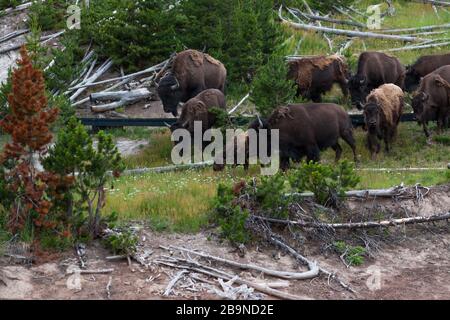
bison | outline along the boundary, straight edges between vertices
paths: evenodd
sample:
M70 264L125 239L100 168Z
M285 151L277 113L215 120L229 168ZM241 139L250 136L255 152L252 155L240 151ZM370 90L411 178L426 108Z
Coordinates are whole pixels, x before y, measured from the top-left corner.
M180 116L176 123L171 126L171 131L181 128L188 130L193 136L194 132L194 121L202 121L202 131L203 133L214 125L216 121L216 114L210 111L214 107L226 110L226 100L222 91L215 89L207 89L188 101L184 105Z
M368 132L367 137L367 147L371 153L373 160L380 151L381 146L378 139L383 140L385 144L385 151L389 153L391 144L395 137L397 132L397 128L404 108L404 94L401 88L393 84L385 84L374 90L368 95L364 110L365 127Z
M450 53L445 54L437 55L428 55L420 57L413 65L407 66L406 70L405 87L405 91L412 92L418 88L421 78L425 76L439 68L446 65L450 65Z
M307 161L319 161L320 157L320 151L330 147L334 149L336 154L336 162L340 159L342 153L342 149L339 143L339 138L342 138L352 149L354 157L354 161L357 162L356 147L353 135L353 129L351 121L348 115L342 107L335 104L330 104L322 103L320 104L312 103L306 104L293 104L277 108L267 120L256 119L248 128L253 129L258 133L260 129L268 129L269 135L271 129L279 129L279 140L280 166L282 170L287 170L291 160L298 162L306 157ZM215 168L221 169L224 166L215 166ZM248 146L247 139L244 144ZM268 137L268 143L272 139ZM246 158L245 167L248 162Z
M358 109L362 109L368 95L371 91L386 83L392 83L403 89L405 76L405 68L397 58L378 52L364 52L359 57L357 73L350 78L349 85L352 100L352 104L356 106Z
M314 102L321 102L321 95L331 90L334 83L338 83L344 95L348 97L347 81L348 83L349 73L348 66L344 58L336 55L330 56L319 56L308 58L304 58L293 60L288 63L288 79L295 81L297 85L297 96L301 96Z
M207 54L194 50L186 50L177 54L174 59L172 65L171 70L167 72L158 84L158 94L163 103L164 111L168 113L172 113L175 117L178 115L177 107L180 102L185 102L207 89L217 89L224 93L227 73L226 69L222 63Z
M437 121L438 131L440 131L447 126L450 114L450 103L447 90L443 85L442 79L448 82L450 81L450 65L441 67L426 76L421 80L419 88L412 100L412 106L418 123L422 125L426 136L431 137L427 127L429 121Z

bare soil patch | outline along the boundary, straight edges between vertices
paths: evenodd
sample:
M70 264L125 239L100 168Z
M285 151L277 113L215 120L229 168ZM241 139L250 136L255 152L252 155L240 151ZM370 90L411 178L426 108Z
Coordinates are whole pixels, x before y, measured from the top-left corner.
M306 268L300 265L289 256L265 243L246 248L245 254L217 238L215 230L209 230L193 235L155 233L150 227L137 222L132 224L139 226L140 249L154 252L148 259L150 267L146 268L133 260L129 267L126 260L110 261L105 258L111 255L98 241L93 243L86 249L87 269L115 269L109 274L81 275L77 278L66 273L79 267L78 258L74 252L66 252L48 262L26 265L14 264L9 257L0 258L0 299L108 299L107 285L109 284L110 299L220 299L212 288L220 288L216 279L198 275L209 283L192 280L191 275L182 277L168 297L163 296L166 286L179 271L153 263L159 256L170 254L159 246L180 246L243 263L252 263L272 269L287 271L301 271ZM244 279L259 283L270 284L277 283L278 289L299 296L312 299L450 299L450 225L444 221L438 223L406 227L402 225L389 229L389 240L381 242L379 250L360 266L345 267L338 254L323 250L322 243L309 241L302 247L297 246L297 250L310 259L318 262L321 267L334 271L339 278L350 285L357 293L351 293L323 275L311 280L282 280L217 264L213 267L236 274ZM363 202L354 200L349 202L352 207L371 205L398 211L407 208L418 215L430 215L450 210L450 185L431 188L429 195L419 203L413 200L377 199ZM274 298L266 295L267 300Z

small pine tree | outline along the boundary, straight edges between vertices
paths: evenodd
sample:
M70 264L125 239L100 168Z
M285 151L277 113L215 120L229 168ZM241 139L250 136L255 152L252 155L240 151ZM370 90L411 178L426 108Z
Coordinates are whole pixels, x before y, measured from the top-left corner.
M276 107L292 102L295 98L296 93L295 84L292 80L287 79L288 69L287 64L283 55L279 53L275 53L269 60L267 64L261 67L252 83L252 87L251 100L256 106L257 111L264 117L268 117Z
M15 198L11 206L8 224L9 229L13 232L21 231L26 224L32 223L37 227L50 227L54 224L47 219L51 204L47 199L48 181L52 179L52 175L48 172L38 172L34 165L34 156L38 155L41 159L47 150L47 145L52 141L52 135L48 126L55 121L58 113L57 109L47 110L47 99L45 95L45 82L41 71L34 68L25 46L20 49L21 57L18 62L18 67L14 71L12 77L12 90L8 97L10 112L0 122L0 126L4 132L10 135L12 141L7 143L0 158L0 163L8 165L11 169L3 173L7 188L14 194Z
M105 186L109 179L108 171L112 171L116 177L124 168L123 162L111 136L100 131L97 136L98 142L97 148L93 148L93 142L85 128L76 118L72 117L65 128L60 130L57 141L50 151L48 156L44 161L44 167L48 170L68 179L73 179L74 183L68 188L59 190L60 207L67 213L67 218L77 229L83 226L85 219L83 209L87 209L87 226L90 237L95 239L100 233L100 216L101 210L105 204L106 196ZM55 190L55 197L58 198L58 190Z

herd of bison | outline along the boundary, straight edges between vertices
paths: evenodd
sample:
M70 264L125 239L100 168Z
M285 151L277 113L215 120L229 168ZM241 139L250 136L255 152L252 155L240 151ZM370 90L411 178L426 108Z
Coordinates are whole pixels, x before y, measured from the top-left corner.
M355 162L357 160L355 142L352 123L347 112L339 105L321 102L321 95L332 89L333 84L337 83L345 96L351 95L352 105L363 111L365 123L364 128L367 132L367 147L375 159L381 148L380 141L384 141L386 153L390 150L404 108L405 92L413 92L412 105L416 119L423 127L426 137L431 136L426 124L431 121L436 121L438 133L448 127L450 114L450 54L432 55L423 56L410 66L404 67L397 58L380 52L364 52L359 57L356 74L352 75L345 58L337 55L304 57L289 61L287 78L296 82L298 96L313 102L309 103L280 106L266 119L257 119L248 127L256 130L263 129L279 129L280 164L282 169L287 169L291 160L297 162L306 157L307 161L318 161L321 150L332 148L336 153L336 160L339 160L342 150L339 141L340 137L352 148ZM183 128L193 133L193 121L201 121L204 132L212 127L216 120L216 112L211 112L213 107L226 108L225 91L227 72L225 66L219 61L205 53L193 50L187 50L176 54L171 68L159 81L157 90L166 112L171 112L174 116L178 116L178 105L182 105L181 114L171 130Z

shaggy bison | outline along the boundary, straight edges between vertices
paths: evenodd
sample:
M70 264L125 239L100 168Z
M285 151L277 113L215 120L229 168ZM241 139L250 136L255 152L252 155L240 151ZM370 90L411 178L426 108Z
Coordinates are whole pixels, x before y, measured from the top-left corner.
M332 89L333 83L338 83L344 95L347 96L348 94L347 84L349 76L348 66L344 58L336 55L330 56L321 56L297 59L289 62L288 65L289 69L288 74L288 79L295 81L298 87L297 92L297 96L302 96L315 102L321 102L321 95Z
M171 126L171 131L181 128L188 130L193 136L194 130L194 121L202 121L202 131L203 133L214 125L216 120L216 115L211 112L211 108L215 107L226 110L226 103L224 94L220 90L214 89L208 89L203 91L195 97L186 102L182 109L181 115L175 124Z
M438 127L438 131L440 131L447 126L450 114L450 103L447 90L443 85L442 79L450 83L450 65L439 68L426 76L421 80L419 88L412 100L412 105L414 112L419 124L422 124L426 137L430 136L427 126L429 121L437 121Z
M390 151L390 146L397 132L397 128L404 108L404 94L401 88L393 84L385 84L374 90L367 96L367 102L364 107L364 112L365 126L368 132L367 137L367 146L371 153L373 160L379 152L381 147L378 139L384 140L386 153Z
M250 127L257 131L260 129L279 129L280 166L282 170L288 169L290 160L298 162L304 157L309 161L319 161L320 157L320 151L332 147L335 151L337 162L340 158L342 153L342 149L339 143L339 138L341 138L352 148L355 162L357 161L356 149L351 120L346 112L342 107L335 104L325 103L318 104L312 103L307 104L293 104L286 106L277 108L266 121L255 121Z
M408 92L412 92L418 88L421 78L425 76L439 68L446 65L450 65L450 53L445 54L437 55L428 55L420 57L414 64L406 68L405 88Z
M404 67L397 58L378 52L365 52L360 55L358 63L358 69L356 75L352 76L349 82L349 87L352 99L352 104L356 106L358 109L362 109L368 94L373 90L386 83L392 83L402 88L404 87L405 71Z
M174 60L170 71L165 74L158 84L158 94L162 101L165 112L171 112L175 117L178 114L177 107L180 102L185 102L196 96L201 92L207 89L218 89L224 93L227 72L223 64L205 53L193 50L186 50L177 54Z

